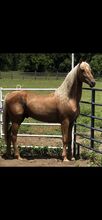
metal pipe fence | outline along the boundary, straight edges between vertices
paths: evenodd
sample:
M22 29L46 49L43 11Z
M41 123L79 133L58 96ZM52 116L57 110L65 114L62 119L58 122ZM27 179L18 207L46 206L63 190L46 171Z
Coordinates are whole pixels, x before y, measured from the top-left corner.
M91 98L90 102L84 101L80 101L80 103L90 105L91 107L90 114L85 114L81 112L80 115L80 116L85 117L90 119L90 126L86 124L78 123L75 120L74 127L74 155L76 155L76 150L79 157L80 151L80 147L83 147L96 152L102 154L102 151L99 149L95 147L96 142L99 146L102 144L102 141L98 139L100 138L95 138L95 131L100 132L102 133L102 127L95 127L95 121L97 120L102 121L102 117L98 117L94 114L96 114L95 108L96 106L101 107L102 107L102 105L101 103L97 103L95 102L96 98L96 92L102 92L102 89L92 88L83 88L83 90L86 90L91 92ZM82 135L78 130L78 127L83 127L89 129L90 133L89 135L83 134L85 133L84 131ZM81 138L85 139L85 143L88 139L90 142L89 147L88 145L84 143L84 144L79 140L77 141L78 136L80 140ZM101 136L100 137L101 139Z

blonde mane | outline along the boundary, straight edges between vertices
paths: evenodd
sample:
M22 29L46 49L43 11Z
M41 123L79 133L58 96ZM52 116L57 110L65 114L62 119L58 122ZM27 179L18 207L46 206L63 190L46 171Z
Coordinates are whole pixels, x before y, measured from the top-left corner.
M56 89L55 94L59 96L61 97L59 98L63 98L62 99L66 97L68 98L69 93L73 85L75 79L77 75L77 69L79 64L77 64L67 75L65 79L61 85L61 86Z

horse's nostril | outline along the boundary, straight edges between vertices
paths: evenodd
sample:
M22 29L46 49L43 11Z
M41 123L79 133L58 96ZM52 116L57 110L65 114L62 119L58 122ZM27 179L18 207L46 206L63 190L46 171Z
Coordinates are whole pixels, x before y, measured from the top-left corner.
M96 83L95 80L91 80L91 86L94 87Z

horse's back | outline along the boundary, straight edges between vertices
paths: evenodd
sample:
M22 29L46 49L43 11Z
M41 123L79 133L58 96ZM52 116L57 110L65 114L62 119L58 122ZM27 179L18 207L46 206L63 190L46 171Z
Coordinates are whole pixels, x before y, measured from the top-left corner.
M17 118L21 117L25 118L26 117L30 117L34 118L38 120L49 122L58 122L58 115L56 98L53 92L48 95L38 95L31 92L21 91L15 91L6 95L5 100L7 104L8 107L8 111L11 116Z

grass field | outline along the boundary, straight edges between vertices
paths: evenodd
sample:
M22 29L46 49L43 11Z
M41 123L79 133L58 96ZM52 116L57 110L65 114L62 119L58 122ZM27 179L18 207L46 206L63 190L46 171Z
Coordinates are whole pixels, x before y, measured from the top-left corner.
M27 77L19 77L21 76L17 73L15 78L7 77L1 78L0 81L0 87L7 88L16 88L18 84L19 85L23 88L57 88L63 82L64 78L58 78L56 81L56 78L42 79L38 79L31 76ZM41 127L33 126L26 126L22 125L19 131L19 133L43 134L61 134L61 132L58 126L52 127L47 127L39 126ZM91 93L92 92L83 90L82 95L82 99L80 100L87 101L91 101ZM90 105L84 104L80 104L81 112L81 113L85 113L90 114L91 110L91 109ZM90 119L85 117L79 116L77 122L84 124L86 124L90 126ZM102 107L95 107L95 116L100 117L102 118ZM95 96L96 102L102 104L102 92L96 92L96 98ZM96 79L96 88L102 88L102 78L98 79ZM85 128L81 127L78 127L78 131L84 133L82 132L87 133L89 134L89 130ZM96 120L95 121L95 127L99 128L102 127L102 121ZM35 122L35 120L30 118L24 120L24 122ZM101 138L100 133L95 133L95 135L99 138ZM44 92L40 91L36 93L48 93L48 91ZM83 87L89 87L88 85L84 84L83 83Z

